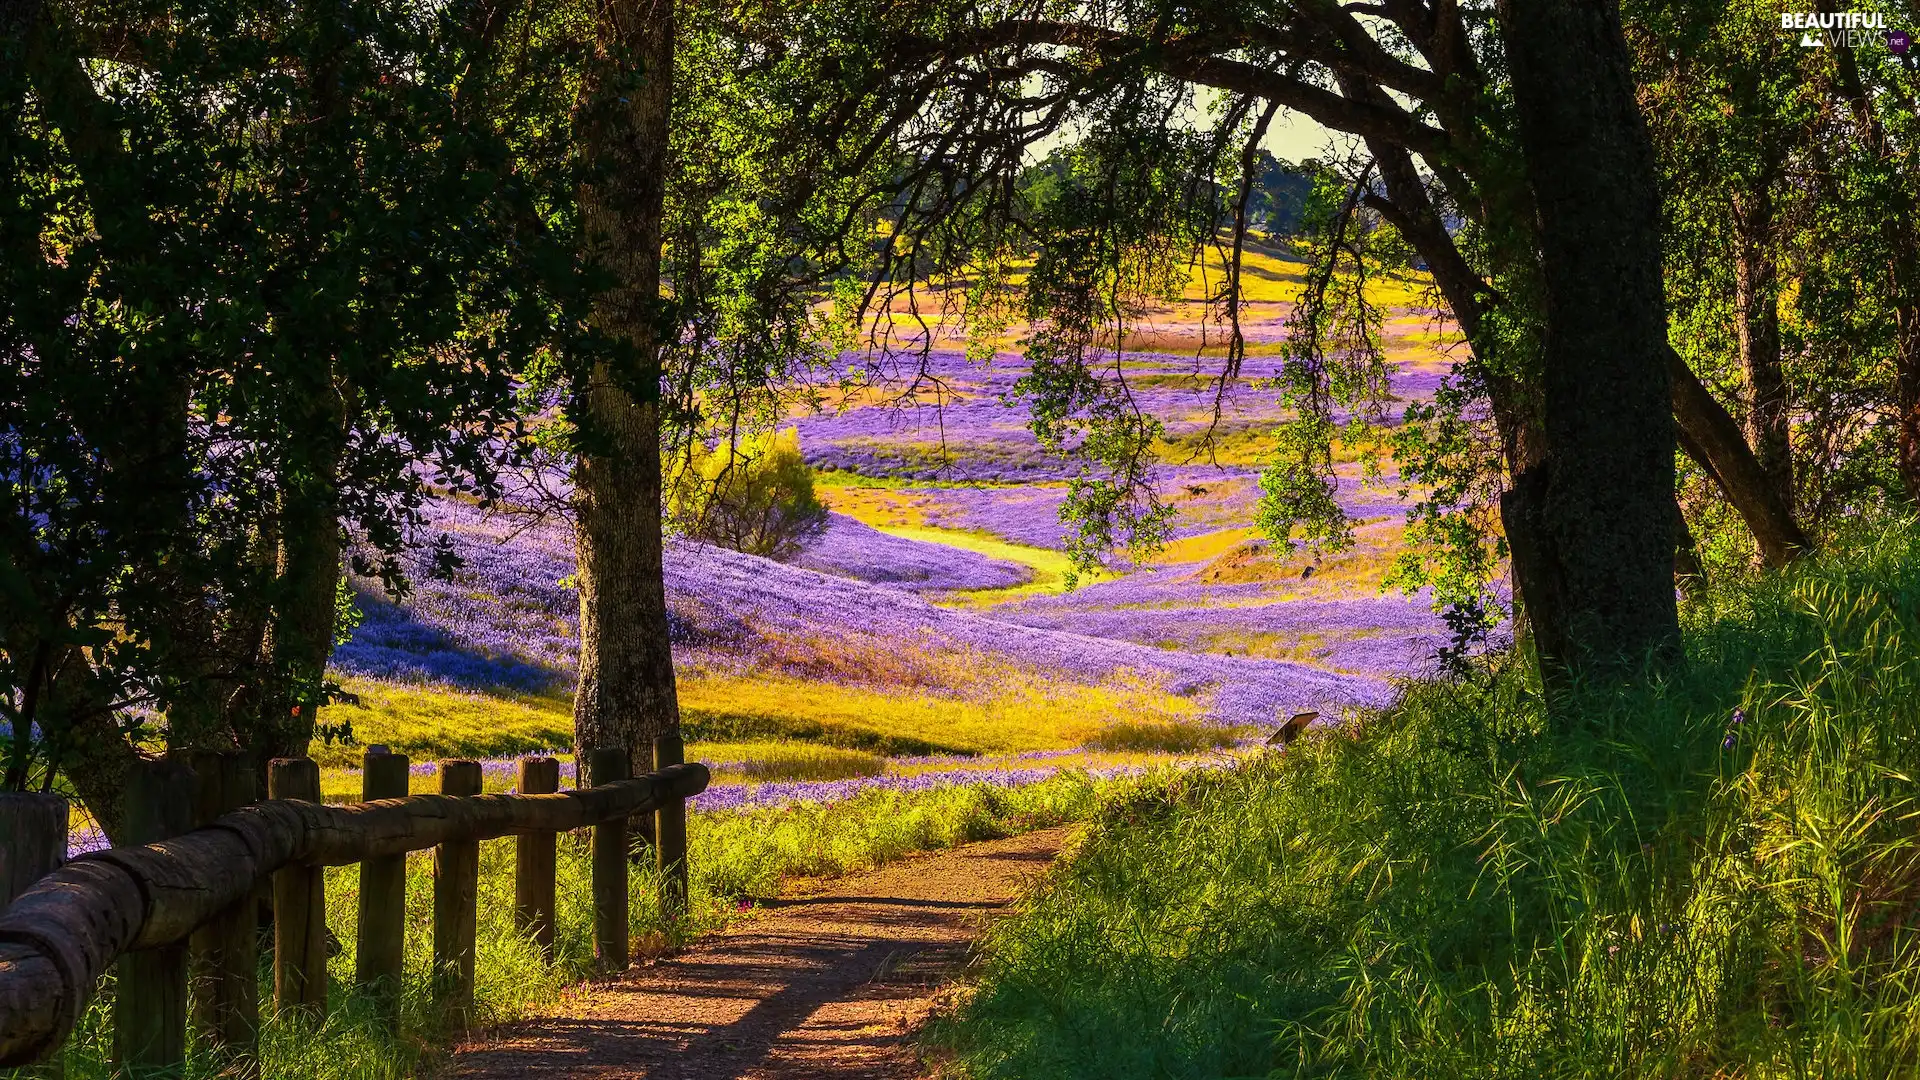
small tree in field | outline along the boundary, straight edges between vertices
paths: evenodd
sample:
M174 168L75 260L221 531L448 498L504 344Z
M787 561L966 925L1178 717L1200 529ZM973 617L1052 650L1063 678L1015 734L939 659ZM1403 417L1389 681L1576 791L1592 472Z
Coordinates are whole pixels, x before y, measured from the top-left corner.
M676 479L671 492L673 519L687 536L744 553L785 560L796 555L827 527L827 509L815 495L813 473L801 454L797 429L771 432L709 450L697 445Z

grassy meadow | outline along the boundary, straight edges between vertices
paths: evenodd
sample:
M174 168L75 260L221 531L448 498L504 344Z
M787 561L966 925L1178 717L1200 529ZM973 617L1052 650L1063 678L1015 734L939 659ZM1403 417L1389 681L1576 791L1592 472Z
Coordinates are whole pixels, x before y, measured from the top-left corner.
M649 870L635 864L633 934L638 954L659 953L746 915L790 877L833 876L923 850L1099 816L1110 821L1197 774L1259 757L1266 733L1292 713L1318 710L1330 722L1391 701L1397 680L1419 673L1445 634L1424 597L1380 596L1379 578L1401 547L1398 496L1344 461L1340 500L1362 525L1357 547L1319 564L1267 546L1250 529L1273 403L1255 387L1272 374L1299 268L1283 251L1254 252L1246 378L1222 396L1190 373L1201 346L1189 299L1140 330L1127 366L1151 409L1173 418L1155 479L1178 512L1175 541L1148 565L1115 561L1072 588L1059 509L1072 477L1002 401L1020 369L1011 356L983 368L946 349L928 359L948 390L935 409L874 392L843 394L833 408L790 417L831 517L825 533L786 563L676 540L667 551L667 583L681 710L690 758L708 763L715 779L690 814L692 914L669 920L653 902ZM359 622L330 671L343 693L320 717L353 733L315 746L328 801L356 801L364 747L379 743L413 758L413 790L434 791L436 759L479 758L487 791L511 790L516 756L547 752L563 759L563 787L573 783L571 692L578 626L571 538L563 524L446 497L426 509L459 567L436 573L424 553L411 562L412 591L396 599L368 580L354 581ZM272 1077L396 1077L431 1071L444 1041L428 995L430 858L410 858L409 963L401 1033L386 1032L351 988L356 870L330 870L328 925L340 942L322 1056L307 1052L317 1034L290 1022L268 1024L263 1065ZM554 1007L566 985L592 973L584 836L562 840L558 961L548 968L508 922L511 844L483 844L478 1020L493 1024ZM1446 336L1414 308L1416 289L1395 284L1403 310L1389 330L1407 399L1432 393ZM69 1076L105 1075L109 992L95 1003L68 1056ZM1211 460L1187 452L1205 440Z
M1610 699L1577 693L1550 710L1522 664L1505 660L1470 678L1414 684L1395 707L1234 770L1167 775L1103 806L1083 847L1021 911L990 934L978 989L936 1034L955 1075L981 1080L1039 1077L1894 1077L1920 1070L1920 942L1911 920L1920 883L1917 778L1920 768L1920 528L1909 521L1839 546L1837 553L1783 575L1727 584L1687 607L1688 672Z

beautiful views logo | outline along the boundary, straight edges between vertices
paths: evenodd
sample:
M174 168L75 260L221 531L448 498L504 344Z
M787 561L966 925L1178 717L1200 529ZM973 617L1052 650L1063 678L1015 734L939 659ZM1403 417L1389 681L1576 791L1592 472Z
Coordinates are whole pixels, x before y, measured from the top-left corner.
M1911 47L1911 35L1905 30L1887 30L1884 14L1863 12L1788 12L1781 15L1782 29L1801 32L1800 45L1804 47L1858 48L1883 41L1894 54L1904 56Z

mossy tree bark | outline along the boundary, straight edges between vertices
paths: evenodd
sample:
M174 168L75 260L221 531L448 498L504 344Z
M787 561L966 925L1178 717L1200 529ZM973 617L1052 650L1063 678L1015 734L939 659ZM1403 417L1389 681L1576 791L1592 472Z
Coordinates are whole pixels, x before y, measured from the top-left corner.
M1771 175L1762 174L1748 191L1735 193L1731 201L1735 250L1735 299L1738 345L1746 394L1745 435L1780 504L1791 508L1795 497L1790 435L1790 404L1782 361L1779 304L1779 273L1774 251L1775 215L1770 187Z
M1538 219L1547 318L1544 345L1544 461L1519 473L1503 508L1511 535L1517 584L1529 611L1543 669L1552 679L1619 677L1648 660L1678 656L1679 634L1673 570L1676 542L1673 506L1675 437L1668 369L1658 190L1651 141L1640 113L1617 6L1607 0L1506 0L1500 6L1513 82L1522 151Z
M654 735L678 730L678 712L662 575L662 494L659 391L662 314L660 272L673 58L672 0L610 0L602 6L576 118L588 175L580 190L586 260L611 282L595 304L598 328L622 347L616 355L595 365L573 408L581 443L574 471L581 647L575 710L576 742L580 748L619 747L643 757Z

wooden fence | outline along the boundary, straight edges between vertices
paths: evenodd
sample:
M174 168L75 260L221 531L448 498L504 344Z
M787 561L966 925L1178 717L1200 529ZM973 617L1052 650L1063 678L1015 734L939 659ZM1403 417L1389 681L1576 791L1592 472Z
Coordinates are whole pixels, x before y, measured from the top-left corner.
M596 959L607 970L628 964L628 820L652 811L666 905L683 910L686 899L685 799L707 788L707 767L685 762L678 736L655 740L653 772L634 777L625 750L595 750L588 759L589 786L559 792L558 762L537 756L520 761L517 794L482 795L479 763L455 759L438 763L439 794L408 795L408 758L374 750L365 757L362 802L338 807L321 803L318 768L308 759L275 759L268 769L269 800L255 802L253 772L237 754L199 754L156 762L140 772L126 794L126 832L145 844L92 852L66 863L66 801L52 796L0 794L0 1068L45 1061L63 1044L108 966L116 966L113 1059L127 1072L177 1068L184 1061L189 1027L213 1054L249 1070L258 1036L258 912L269 888L273 913L273 1009L318 1019L327 1007L324 866L361 864L355 979L397 1023L408 852L434 848L432 946L434 999L449 1029L463 1030L472 1016L479 841L516 835L515 916L552 960L558 832L592 828L591 882Z

